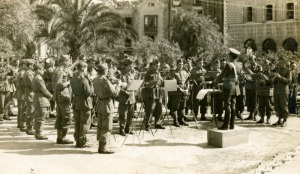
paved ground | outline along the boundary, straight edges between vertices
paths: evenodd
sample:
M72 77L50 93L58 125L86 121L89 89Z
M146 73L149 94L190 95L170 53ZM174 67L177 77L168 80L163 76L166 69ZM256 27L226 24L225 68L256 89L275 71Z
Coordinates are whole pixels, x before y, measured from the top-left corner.
M120 147L124 141L124 137L118 135L118 125L115 123L114 130L115 135L111 137L111 145L117 152L112 155L102 155L97 153L96 129L92 128L88 135L92 147L85 149L78 149L71 145L55 145L56 135L54 128L54 123L55 119L48 119L45 129L45 133L49 138L49 140L43 141L38 141L32 136L27 135L16 128L16 117L11 121L5 121L0 126L0 174L66 174L70 173L75 174L113 173L132 174L155 173L204 173L213 174L268 173L300 173L299 164L300 160L299 149L296 148L300 145L300 119L295 116L291 116L288 121L288 126L284 128L270 126L265 124L259 125L252 121L244 121L238 120L237 125L250 129L249 143L227 148L217 148L207 145L207 130L216 126L209 122L198 122L200 129L197 128L194 122L191 122L189 127L176 128L172 127L172 135L170 127L165 130L158 130L152 137L152 133L141 131L139 136L134 136L130 135L126 141L124 146ZM141 117L135 122L138 135ZM68 136L71 140L74 129L72 128ZM275 116L272 116L272 122L276 121ZM138 137L140 138L142 144L139 144ZM247 113L243 115L246 117Z

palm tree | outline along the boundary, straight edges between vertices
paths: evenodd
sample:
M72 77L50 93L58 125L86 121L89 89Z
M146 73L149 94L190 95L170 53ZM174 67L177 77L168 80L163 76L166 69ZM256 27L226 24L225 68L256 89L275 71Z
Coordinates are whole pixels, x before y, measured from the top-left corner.
M48 2L36 6L35 12L39 18L44 21L44 24L40 26L41 31L38 37L48 40L56 40L61 41L70 49L69 53L74 60L78 59L81 53L81 50L102 38L110 38L117 39L125 37L129 37L133 39L137 39L137 34L130 26L125 23L125 21L121 15L113 11L108 7L101 4L95 4L90 2L93 0L48 0Z

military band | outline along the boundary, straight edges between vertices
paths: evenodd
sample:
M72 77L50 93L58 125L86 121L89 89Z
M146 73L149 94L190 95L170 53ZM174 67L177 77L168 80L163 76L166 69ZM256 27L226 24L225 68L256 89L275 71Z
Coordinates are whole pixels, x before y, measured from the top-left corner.
M273 105L278 119L274 126L286 127L289 113L296 113L297 108L296 99L299 73L295 70L296 63L292 62L289 69L286 65L286 60L280 57L274 69L268 60L259 61L254 54L249 56L246 61L240 62L239 57L241 53L235 49L230 48L226 56L228 59L220 57L211 67L205 65L205 58L200 57L195 60L187 59L174 60L172 65L161 63L157 57L152 57L148 67L142 72L138 72L134 65L134 61L129 58L122 60L119 69L114 66L114 61L110 58L105 61L100 61L93 58L71 64L71 58L67 55L60 55L57 68L53 68L54 63L47 58L43 64L33 59L24 59L20 62L18 71L15 75L10 73L9 68L5 69L0 65L0 122L4 118L9 120L8 107L10 100L8 96L12 93L10 78L15 78L16 92L18 107L17 125L21 132L25 132L29 135L35 135L36 140L44 140L48 139L43 133L43 127L50 112L56 107L56 116L55 129L57 129L56 144L73 144L73 140L68 140L67 135L74 119L75 129L74 138L77 148L89 147L87 134L92 125L97 127L97 138L99 142L98 153L105 154L115 153L109 147L109 138L112 131L114 111L118 106L119 130L119 135L134 134L132 127L134 115L138 101L145 114L142 123L144 130L149 131L152 127L158 129L165 129L162 116L164 110L169 110L176 127L189 126L188 110L196 119L200 113L200 121L207 121L208 106L211 105L212 114L221 122L224 109L225 112L223 125L219 129L226 130L235 128L235 117L243 118L244 104L245 100L249 115L247 119L253 120L257 113L260 117L258 124L266 123L271 124L271 117ZM138 91L131 91L127 88L137 79L143 79L143 84ZM164 80L171 80L176 81L176 91L166 91ZM213 92L205 95L200 101L197 96L202 89L214 88Z

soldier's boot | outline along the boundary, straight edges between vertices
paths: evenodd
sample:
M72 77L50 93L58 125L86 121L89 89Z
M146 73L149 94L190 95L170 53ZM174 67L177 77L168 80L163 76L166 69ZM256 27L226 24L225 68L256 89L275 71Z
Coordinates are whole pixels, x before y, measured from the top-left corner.
M3 115L0 115L0 121L3 121Z
M267 119L266 124L270 124L271 123L270 118L270 116L267 116Z
M61 130L61 144L73 144L74 142L66 138L67 132L68 132L68 128L64 128L62 129Z
M233 113L232 116L230 118L230 125L229 129L234 129L235 120L235 116Z
M262 116L260 120L255 123L261 124L264 123L264 116Z
M201 114L200 121L206 121L207 120L204 114Z
M35 133L35 138L38 140L46 140L49 138L44 135L41 135L43 134L39 131Z
M238 110L236 113L236 117L239 119L243 119L241 114Z
M27 135L35 135L34 131L32 126L28 126L30 127L27 127L26 132Z
M56 144L62 144L62 134L60 129L57 129L57 137Z
M179 111L178 116L178 120L179 124L185 126L189 126L189 124L185 122L183 111Z
M3 118L5 120L11 120L10 116L8 115L4 115Z
M224 121L223 117L222 119L222 114L217 114L219 115L215 118L219 121Z
M252 120L253 118L253 113L251 111L249 115L246 119L243 120Z
M98 153L103 154L111 154L115 153L115 151L107 149L107 145L106 144L108 143L104 142L99 142Z
M174 124L175 127L180 127L178 120L178 116L176 112L176 110L174 113L174 110L171 114L172 118L173 116Z
M284 119L283 120L280 126L282 127L286 127L287 125L287 119L286 118Z
M131 126L127 125L125 127L125 133L128 134L134 134L134 133L131 128Z
M124 126L120 126L119 130L119 134L123 136L126 136L125 129L124 131Z

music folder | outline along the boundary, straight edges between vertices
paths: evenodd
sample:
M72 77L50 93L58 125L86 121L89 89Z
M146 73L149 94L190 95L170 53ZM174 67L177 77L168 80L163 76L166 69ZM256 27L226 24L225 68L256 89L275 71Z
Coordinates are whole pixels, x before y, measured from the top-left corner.
M129 91L136 91L140 89L144 81L142 80L133 80L127 89Z
M164 80L164 89L169 92L173 91L177 91L177 81L175 80Z

